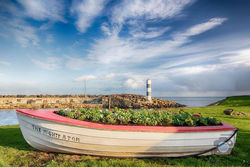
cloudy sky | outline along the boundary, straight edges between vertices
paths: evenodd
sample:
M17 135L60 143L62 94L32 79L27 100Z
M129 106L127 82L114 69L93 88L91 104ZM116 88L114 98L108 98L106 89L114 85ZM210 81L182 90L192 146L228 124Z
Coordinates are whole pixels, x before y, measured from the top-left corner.
M83 94L83 82L87 79L87 93L94 94L127 93L145 94L145 79L152 78L152 96L222 96L246 94L250 94L250 0L244 0L128 0L84 0L80 1L48 0L18 0L14 1L0 0L0 94Z

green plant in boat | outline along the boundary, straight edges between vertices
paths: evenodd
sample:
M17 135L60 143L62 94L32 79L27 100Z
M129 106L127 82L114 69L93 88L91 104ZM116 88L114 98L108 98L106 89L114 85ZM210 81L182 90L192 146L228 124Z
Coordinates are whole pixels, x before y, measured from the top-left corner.
M215 118L211 117L203 117L202 115L185 112L181 109L179 112L159 110L150 110L142 109L136 110L128 109L130 110L115 108L110 110L106 109L92 108L81 108L77 109L65 109L55 112L60 115L75 119L86 121L101 123L107 124L122 125L132 125L155 126L204 126L219 125L222 123Z

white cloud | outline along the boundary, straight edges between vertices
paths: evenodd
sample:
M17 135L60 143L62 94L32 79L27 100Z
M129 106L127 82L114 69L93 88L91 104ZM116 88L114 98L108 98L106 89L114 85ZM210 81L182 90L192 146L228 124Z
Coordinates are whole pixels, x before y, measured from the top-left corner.
M35 28L31 26L28 25L25 21L19 20L11 20L13 21L9 22L9 30L13 32L14 37L19 44L21 44L21 46L26 47L32 44L33 45L38 45L39 39L36 33L37 32Z
M226 64L233 65L243 65L250 66L250 49L243 49L241 50L240 50L232 52L229 52L227 53L231 55L227 55L220 58L221 61Z
M96 18L102 11L107 1L108 0L99 0L95 1L91 0L86 0L78 1L74 0L72 6L70 10L72 14L76 14L77 18L76 25L79 32L84 33L87 29L92 23L94 18Z
M112 33L107 23L106 22L101 25L101 30L105 33L103 34L109 35L113 34Z
M134 0L124 0L119 5L114 7L112 14L112 22L114 23L123 24L126 20L131 19L139 19L143 17L147 20L158 19L164 19L173 17L179 14L185 6L195 1L191 0L150 0L146 1L140 0L132 1Z
M99 63L104 64L109 64L113 62L118 62L123 61L127 58L131 56L133 56L135 50L133 49L133 45L127 41L126 40L122 40L118 37L113 35L107 38L97 40L90 51L89 52L89 56L88 54L89 59L97 60Z
M111 64L115 62L119 62L120 64L129 63L131 64L141 62L153 58L175 54L177 49L187 42L190 42L190 36L198 35L218 26L222 24L225 19L223 18L213 18L206 22L196 25L195 25L183 32L173 34L173 39L168 39L164 41L160 41L154 40L146 42L147 41L138 41L133 38L123 38L119 37L117 33L113 33L113 34L104 38L97 40L89 52L88 58L93 59L91 60L96 60L100 63L105 64Z
M170 29L170 27L155 28L151 27L151 28L145 27L146 23L153 23L178 16L185 7L193 3L195 0L146 0L148 1L140 0L135 1L131 0L124 0L114 6L111 15L111 23L112 27L110 29L105 25L101 27L105 33L110 35L110 33L117 34L122 30L123 24L127 25L129 29L129 33L136 39L146 39L155 38L160 36ZM109 31L115 29L117 30L115 32Z
M27 21L25 21L23 17L24 13L14 4L10 2L6 2L6 3L1 4L0 10L4 12L3 13L0 17L1 20L0 25L0 29L1 33L5 35L9 40L14 39L18 42L21 46L26 47L30 45L38 45L39 39L37 34L37 31L35 27L29 25Z
M0 61L0 65L9 66L11 64L9 62L5 61Z
M124 84L125 84L126 87L134 89L140 88L144 86L144 84L143 80L135 78L130 78L126 80Z
M3 13L9 13L16 17L22 17L24 12L20 12L22 11L20 10L19 9L15 4L10 1L1 1L0 4L1 2L0 9L0 14Z
M213 18L208 21L200 24L198 24L190 28L184 32L175 34L175 38L182 38L198 35L207 31L214 28L215 27L221 25L224 21L228 20L225 18Z
M159 72L160 73L167 76L171 75L180 76L187 76L191 75L204 74L209 72L224 71L228 69L232 69L246 66L250 66L250 60L249 49L243 49L239 50L230 51L212 52L199 50L203 52L204 53L196 54L190 54L189 56L183 57L177 57L177 58L167 62L168 63L164 63L153 70L151 72L156 74L154 75L159 75ZM195 65L197 64L203 64L201 65Z
M168 62L164 63L153 70L152 69L153 74L155 72L160 72L158 71L165 73L165 75L169 75L170 73L176 75L192 75L196 74L223 70L232 68L230 69L246 66L250 66L250 51L249 47L244 49L238 49L231 51L226 51L224 50L220 51L198 50L201 52L197 54L189 53L188 52L188 56L177 57ZM204 64L202 65L192 65L194 64ZM197 47L197 49L202 49L198 47ZM214 45L219 45L215 43Z
M96 76L92 75L88 75L86 76L82 76L75 79L74 81L79 82L90 80L96 79Z
M105 79L110 79L116 76L115 75L114 73L111 73L106 75L102 78Z
M60 68L63 62L67 68L74 70L79 70L84 69L86 75L91 71L92 75L87 75L79 77L74 80L78 82L100 78L96 82L90 83L94 94L96 90L102 92L105 88L107 91L116 91L117 93L129 91L134 92L144 91L145 87L145 79L149 77L153 82L153 94L171 95L175 96L184 95L210 95L208 94L218 95L222 92L249 92L250 49L245 47L250 45L250 40L243 40L244 37L238 37L237 34L231 34L239 38L237 41L231 36L227 39L221 36L215 38L192 43L192 37L206 32L224 24L223 23L228 19L215 17L177 32L168 30L174 27L168 27L168 20L186 13L182 12L184 8L194 1L172 1L168 0L162 1L154 0L142 1L143 0L133 1L129 0L115 3L111 12L112 20L107 20L100 27L105 35L95 41L87 52L87 57L76 58L64 56L64 62L57 58L52 57L43 59L32 59L33 63L39 67L45 69L52 70ZM30 1L20 0L19 2L25 7L23 11L13 6L8 5L9 10L13 12L10 19L6 17L0 24L0 35L17 41L23 46L39 46L39 31L48 29L57 21L65 21L63 17L64 12L52 11L49 6L46 10L43 5L34 7L37 11L26 8L30 5L42 3L45 3L41 1ZM81 32L85 32L93 23L94 19L102 13L106 1L74 1L70 11L77 16L76 27ZM44 22L41 26L33 27L24 19L31 18ZM79 40L74 45L70 51L77 49L82 49L86 42L85 40ZM47 42L53 41L53 36L49 34L43 38ZM54 55L60 52L56 51L43 51L48 55ZM166 27L147 27L159 25L158 23L163 23ZM8 65L8 62L0 61L0 65ZM123 27L126 23L125 36ZM69 93L73 88L67 88ZM0 7L2 13L4 7ZM112 78L112 84L108 81Z
M80 70L87 66L87 63L84 59L80 58L75 58L67 56L67 60L66 65L67 67L73 70Z
M63 18L64 10L64 1L60 1L56 0L57 1L45 0L17 0L21 5L11 2L5 2L1 3L0 7L1 15L0 14L1 19L0 28L1 34L7 34L8 39L14 38L21 46L26 47L30 46L30 45L34 46L38 46L39 38L37 34L39 30L43 30L47 29L52 26L55 22L60 21L65 23L67 21ZM40 21L49 21L42 24L39 29L35 26L31 26L29 22L25 19L30 18Z
M64 18L63 19L64 9L64 2L61 0L62 1L54 0L18 0L19 3L24 7L26 12L25 15L28 17L30 17L36 20L48 20L57 21L66 22Z
M191 91L194 92L195 85L197 88L197 95L201 89L212 91L210 89L213 85L204 83L203 81L199 81L199 78L203 78L204 81L209 82L209 80L219 80L220 83L214 84L215 88L220 87L231 80L226 77L222 78L218 78L218 71L227 71L225 75L227 75L231 72L227 70L230 66L218 63L218 58L225 53L225 45L220 45L219 43L220 48L218 47L218 43L208 42L204 45L204 43L191 43L191 39L190 37L204 33L224 23L225 18L213 18L205 22L194 25L180 32L176 32L169 36L173 39L163 39L159 40L155 39L148 41L142 41L138 40L139 37L129 38L131 37L120 37L118 33L112 33L113 27L106 23L104 31L108 32L105 38L98 39L89 52L88 58L101 64L106 64L113 69L119 69L120 73L129 71L130 75L124 75L118 74L116 79L124 80L124 86L133 89L133 91L142 91L144 85L144 80L149 77L149 78L153 79L155 84L163 83L161 86L162 90L156 90L156 94L162 93L163 90L167 90L165 95L170 91L179 93L183 92L187 94ZM229 84L226 89L232 89L235 84ZM223 51L224 52L218 52L218 48ZM157 66L153 63L160 63ZM181 81L183 77L186 81ZM223 91L225 89L217 88ZM148 62L149 66L145 67ZM231 67L235 69L239 67ZM164 84L166 88L162 88ZM192 82L196 82L193 85Z
M54 22L55 21L51 21L47 22L43 24L39 27L39 30L43 30L41 31L46 30L47 30L51 28L52 26L53 28Z
M198 74L210 71L210 72L213 71L217 70L220 67L217 65L197 65L195 66L179 67L167 70L169 74L170 73L171 73L175 75L191 75ZM225 67L220 66L223 68Z
M32 59L32 62L39 67L47 70L54 70L60 68L61 64L61 60L59 58L55 57L49 57L44 61L39 60L35 59Z
M149 71L147 75L156 76L158 77L154 79L157 85L156 89L157 93L164 95L164 90L169 93L172 92L178 94L178 96L182 95L187 96L201 96L205 95L218 96L222 96L226 94L245 94L250 88L249 84L250 82L249 69L250 71L249 57L249 48L241 49L237 49L232 51L218 50L212 52L206 50L202 51L198 46L197 49L202 53L195 55L192 54L186 57L180 57L176 59L172 62L169 62L168 66L164 66L157 67ZM163 76L163 79L158 79L159 76ZM218 43L214 43L214 45L218 45Z
M131 35L136 38L142 38L147 39L154 38L158 37L162 35L167 31L171 28L170 27L158 28L148 28L148 30L146 31L140 30L140 29L138 30L133 27L131 31L130 32Z

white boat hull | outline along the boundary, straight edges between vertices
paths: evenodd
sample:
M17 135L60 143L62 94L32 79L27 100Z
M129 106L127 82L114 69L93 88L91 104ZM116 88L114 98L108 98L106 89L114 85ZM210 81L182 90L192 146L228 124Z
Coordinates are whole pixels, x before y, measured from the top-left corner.
M22 133L26 141L33 147L39 150L50 152L54 152L78 154L84 154L104 156L127 157L175 157L196 154L212 148L228 138L234 133L234 130L215 131L193 132L170 132L134 131L114 130L88 127L73 125L38 118L17 112L17 115ZM226 143L226 147L213 150L202 155L221 154L230 154L231 151L236 141L236 135Z

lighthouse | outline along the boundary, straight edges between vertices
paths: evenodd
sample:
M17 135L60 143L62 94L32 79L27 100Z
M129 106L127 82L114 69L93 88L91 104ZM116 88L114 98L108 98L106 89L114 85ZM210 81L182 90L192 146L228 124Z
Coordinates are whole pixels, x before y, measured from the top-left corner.
M151 81L152 80L148 79L146 81L146 95L147 101L151 101Z

